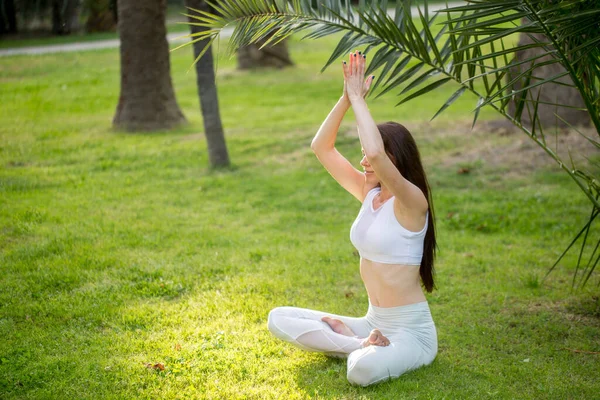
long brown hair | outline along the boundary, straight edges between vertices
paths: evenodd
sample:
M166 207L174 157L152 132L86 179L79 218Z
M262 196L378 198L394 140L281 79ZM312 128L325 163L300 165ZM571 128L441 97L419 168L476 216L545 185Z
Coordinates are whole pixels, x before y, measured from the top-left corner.
M419 270L422 283L427 292L432 292L435 287L434 280L434 261L437 247L435 235L435 221L433 204L429 186L416 143L410 133L403 125L393 122L388 122L377 125L382 137L386 153L390 155L393 162L403 177L416 186L422 191L428 201L428 207L429 214L427 230L425 234L423 255Z

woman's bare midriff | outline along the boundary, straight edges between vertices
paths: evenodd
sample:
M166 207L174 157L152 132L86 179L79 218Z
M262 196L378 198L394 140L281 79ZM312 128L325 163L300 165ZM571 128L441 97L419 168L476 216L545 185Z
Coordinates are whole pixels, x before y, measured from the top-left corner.
M360 267L361 276L366 288L371 304L377 307L393 307L406 305L426 301L420 282L419 266L415 265L385 264L372 261L367 259L361 258Z

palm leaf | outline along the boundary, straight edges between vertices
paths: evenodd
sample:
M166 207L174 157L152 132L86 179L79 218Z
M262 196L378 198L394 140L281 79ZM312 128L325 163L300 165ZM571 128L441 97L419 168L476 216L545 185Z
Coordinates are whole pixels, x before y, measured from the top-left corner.
M402 86L399 104L424 95L452 80L460 86L432 117L436 117L468 90L479 98L474 111L474 125L483 106L491 107L516 125L548 154L570 176L596 209L600 209L597 183L600 179L567 166L546 143L539 120L540 96L530 96L532 90L549 83L563 84L560 79L568 75L581 96L599 135L600 129L600 26L597 22L600 12L600 3L581 0L552 2L544 0L467 0L467 4L443 9L437 13L431 13L427 4L416 10L417 18L412 19L410 0L396 0L392 15L388 14L388 2L384 0L360 0L357 7L352 7L349 0L282 0L223 0L211 2L217 14L189 11L196 24L210 29L191 38L195 41L215 39L226 26L236 26L228 44L230 52L242 46L266 40L265 45L276 43L296 33L304 32L304 38L313 39L344 33L324 65L324 69L358 46L366 46L365 52L375 51L367 73L380 73L372 89L379 89L378 97ZM537 79L536 68L559 63L566 71L544 79ZM540 61L536 55L523 60L510 61L516 54L529 49L544 49L548 58ZM504 41L512 35L529 35L534 41L524 45L507 45ZM528 112L535 124L529 129L520 122L523 112ZM506 107L513 97L517 98L516 112L510 115ZM588 275L598 262L597 258L588 262L589 268L582 273ZM525 79L521 89L512 92L513 84ZM439 26L435 21L441 15L446 16ZM534 40L537 34L543 35L544 40ZM516 68L522 69L515 74L511 71Z
M453 93L450 97L434 115L431 119L432 120L434 119L453 103L465 92L467 88L465 87L460 87L458 90Z

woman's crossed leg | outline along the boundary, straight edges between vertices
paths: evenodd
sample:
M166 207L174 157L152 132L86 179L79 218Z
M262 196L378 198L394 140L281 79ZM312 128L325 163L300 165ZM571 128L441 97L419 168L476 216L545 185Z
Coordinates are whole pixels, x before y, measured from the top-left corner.
M363 347L363 343L369 335L372 328L365 318L357 318L341 316L307 309L292 307L278 307L269 312L268 325L269 330L277 337L305 350L325 353L334 356L345 357L354 351ZM348 328L350 332L344 330L344 326ZM337 332L333 329L332 325L336 328ZM337 320L344 324L338 324Z

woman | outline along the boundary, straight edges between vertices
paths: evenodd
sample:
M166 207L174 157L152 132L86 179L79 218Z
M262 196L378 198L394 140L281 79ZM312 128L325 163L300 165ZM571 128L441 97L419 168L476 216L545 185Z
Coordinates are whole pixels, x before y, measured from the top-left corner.
M305 350L322 352L332 356L347 357L347 378L351 383L366 386L391 378L395 378L408 371L432 363L437 353L437 334L421 284L430 293L433 289L433 261L435 253L435 239L433 211L429 189L416 144L408 131L401 125L394 123L376 125L370 114L364 99L374 77L364 78L366 57L358 51L350 54L349 63L343 62L344 82L344 93L316 134L311 146L319 160L338 183L363 204L350 232L351 241L361 254L360 272L369 297L369 307L365 318L352 318L292 307L277 307L269 313L268 328L277 337ZM344 115L351 105L357 120L359 137L363 150L362 173L353 167L334 147L337 132Z

